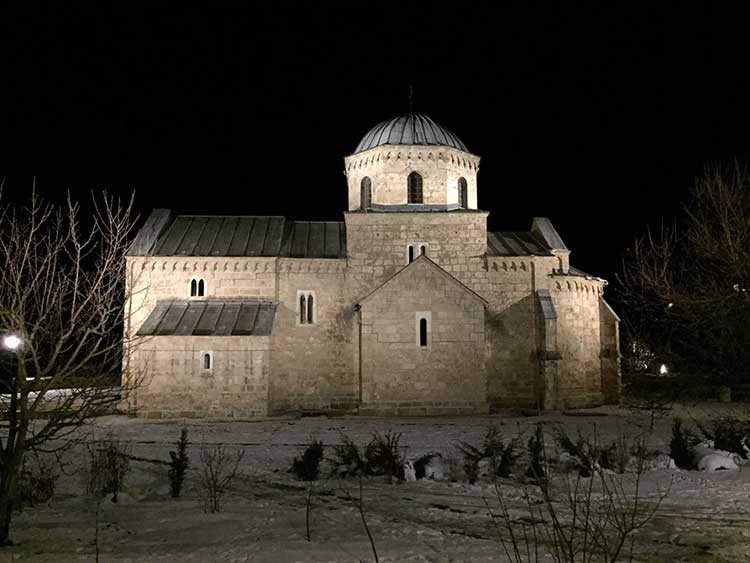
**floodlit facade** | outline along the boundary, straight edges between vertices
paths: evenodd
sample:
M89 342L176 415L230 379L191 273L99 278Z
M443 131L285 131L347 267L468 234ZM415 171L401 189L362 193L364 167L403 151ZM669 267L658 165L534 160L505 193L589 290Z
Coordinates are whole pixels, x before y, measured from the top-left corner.
M423 115L406 115L377 124L344 160L349 205L342 222L301 222L280 217L176 215L165 209L154 210L139 233L128 256L130 321L126 329L140 341L129 360L146 374L145 383L131 399L131 411L150 417L191 416L251 417L298 410L408 415L481 413L504 407L573 408L620 401L618 318L603 299L605 281L569 266L570 252L548 218L533 218L529 232L487 232L487 212L477 208L479 159L451 132Z

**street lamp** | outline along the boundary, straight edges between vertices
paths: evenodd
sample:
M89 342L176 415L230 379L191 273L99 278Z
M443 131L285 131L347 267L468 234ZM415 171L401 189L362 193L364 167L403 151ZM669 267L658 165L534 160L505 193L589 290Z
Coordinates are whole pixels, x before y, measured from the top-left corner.
M3 343L4 347L11 351L17 351L20 347L22 343L21 338L14 334L10 334L3 337Z

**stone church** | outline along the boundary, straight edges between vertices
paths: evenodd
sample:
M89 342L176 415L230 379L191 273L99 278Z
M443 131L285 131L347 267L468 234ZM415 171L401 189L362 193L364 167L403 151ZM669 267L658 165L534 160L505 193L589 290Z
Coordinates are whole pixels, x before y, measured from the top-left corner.
M248 417L293 411L334 411L367 414L410 415L484 413L511 406L551 409L584 407L619 401L620 389L618 318L602 297L606 282L569 265L570 251L548 218L534 217L528 232L487 232L488 212L478 209L479 160L454 133L425 116L410 114L379 123L363 137L352 154L344 158L349 203L342 222L292 221L280 216L236 216L178 215L162 208L153 211L139 232L128 255L128 341L135 340L128 367L145 374L145 382L130 399L130 411L146 417L197 416Z

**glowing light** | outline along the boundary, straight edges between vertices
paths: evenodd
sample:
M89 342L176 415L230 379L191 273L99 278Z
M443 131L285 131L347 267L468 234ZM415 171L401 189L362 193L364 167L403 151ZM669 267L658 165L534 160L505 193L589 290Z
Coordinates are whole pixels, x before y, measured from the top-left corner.
M671 301L667 306L668 309L671 309L674 305Z
M665 375L668 373L668 369L666 365L664 364L662 364L659 371L661 375Z
M17 335L12 334L6 335L3 339L3 344L7 349L15 351L20 347L22 342L20 338Z

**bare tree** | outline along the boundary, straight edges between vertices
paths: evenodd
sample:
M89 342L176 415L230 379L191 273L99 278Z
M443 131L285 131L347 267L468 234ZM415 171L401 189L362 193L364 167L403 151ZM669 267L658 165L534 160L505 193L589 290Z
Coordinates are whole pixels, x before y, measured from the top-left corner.
M211 448L202 443L200 452L201 472L201 483L204 500L204 511L213 513L221 511L221 500L237 476L239 466L245 454L245 449L239 450L232 454L220 444Z
M79 206L68 199L67 205L59 206L44 202L34 191L27 206L22 208L0 205L0 330L5 347L0 382L0 418L2 425L0 436L0 545L8 542L18 474L25 454L30 450L59 449L75 439L77 429L88 419L111 410L140 383L141 375L129 372L124 350L134 350L124 339L126 288L134 285L126 280L125 256L133 229L132 200L124 203L106 196L94 199L94 213L83 215Z
M664 228L657 234L649 233L635 242L626 254L620 278L620 300L623 306L626 335L633 341L644 344L665 363L685 374L710 374L718 381L726 382L750 375L750 333L747 329L747 319L750 314L750 167L736 162L729 165L719 165L708 168L696 181L680 222L672 228Z

